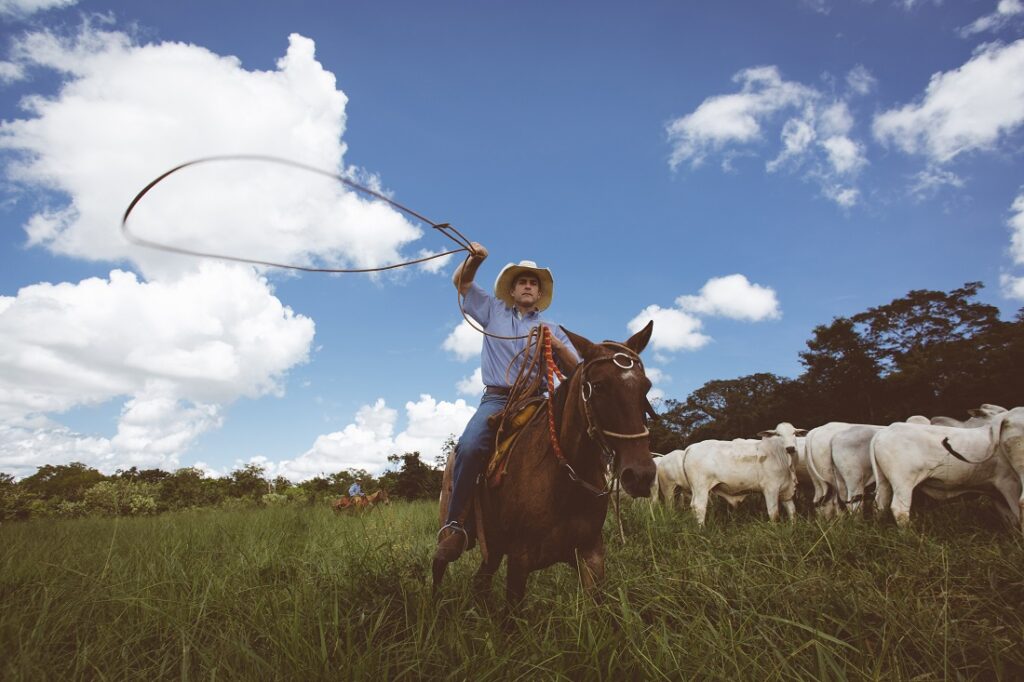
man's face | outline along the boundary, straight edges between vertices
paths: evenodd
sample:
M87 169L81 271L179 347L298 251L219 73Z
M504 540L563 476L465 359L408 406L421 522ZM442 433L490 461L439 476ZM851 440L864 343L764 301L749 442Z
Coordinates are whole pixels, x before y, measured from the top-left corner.
M513 285L511 292L511 298L518 307L529 309L535 307L540 298L541 294L540 282L535 276L524 274L517 277Z

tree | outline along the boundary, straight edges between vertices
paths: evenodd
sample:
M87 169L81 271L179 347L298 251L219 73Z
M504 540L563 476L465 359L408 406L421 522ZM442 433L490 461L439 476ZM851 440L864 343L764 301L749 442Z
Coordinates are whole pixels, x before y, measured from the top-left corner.
M160 469L150 469L140 470L133 466L126 470L117 470L114 476L130 481L142 483L158 483L164 479L171 475L171 474Z
M234 497L243 497L258 500L269 491L270 484L265 477L265 468L255 463L250 463L230 473L230 494Z
M25 491L40 498L47 500L54 499L72 502L78 502L82 500L86 490L101 481L106 480L105 476L98 471L80 462L73 462L65 465L44 465L38 468L36 473L22 480L18 485Z
M420 452L414 452L401 455L393 454L388 457L389 462L396 464L401 461L402 465L395 475L389 493L410 500L428 498L435 498L440 494L443 471L428 466L420 458Z
M213 479L206 478L203 471L195 467L179 468L160 482L158 496L162 507L174 509L180 509L219 503L226 493L226 486Z
M878 392L886 401L885 409L876 415L883 423L918 413L929 415L948 413L959 414L981 402L993 402L985 397L1000 380L993 372L990 363L993 356L999 356L1010 339L1002 337L1009 323L1001 322L996 307L973 300L984 286L979 282L969 282L951 291L915 290L885 305L872 308L851 318L877 364L884 384Z
M813 337L805 343L809 349L799 354L801 363L807 368L800 381L805 392L800 411L807 423L822 423L828 421L845 421L874 424L877 410L873 398L877 393L880 385L880 367L875 357L877 354L869 343L857 330L853 320L842 317L834 319L830 325L819 325L813 331Z

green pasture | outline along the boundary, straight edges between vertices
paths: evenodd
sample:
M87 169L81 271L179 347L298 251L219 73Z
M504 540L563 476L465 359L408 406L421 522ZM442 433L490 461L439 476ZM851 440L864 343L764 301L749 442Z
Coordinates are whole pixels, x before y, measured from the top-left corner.
M5 680L94 680L501 679L631 680L722 679L1021 679L1024 674L1024 540L997 527L993 510L972 500L924 511L910 531L858 518L770 525L754 504L729 515L721 506L712 510L707 531L699 532L688 512L656 509L638 501L627 505L622 516L629 542L622 547L608 522L608 579L596 601L581 593L568 567L555 567L531 576L527 601L517 613L508 612L500 573L491 599L472 597L468 583L479 557L475 550L452 566L442 593L434 601L428 582L437 508L432 503L397 503L357 516L337 516L324 507L296 507L178 512L145 518L40 520L0 525L0 677Z

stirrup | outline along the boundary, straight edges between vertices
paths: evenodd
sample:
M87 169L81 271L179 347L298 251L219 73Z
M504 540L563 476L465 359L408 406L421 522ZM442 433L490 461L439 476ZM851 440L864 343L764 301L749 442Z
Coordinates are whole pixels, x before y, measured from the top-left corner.
M438 532L436 537L438 542L440 542L442 532L447 529L451 529L452 531L461 533L463 537L463 546L461 551L465 551L467 549L469 542L469 538L468 533L463 525L456 521L451 521L443 526Z

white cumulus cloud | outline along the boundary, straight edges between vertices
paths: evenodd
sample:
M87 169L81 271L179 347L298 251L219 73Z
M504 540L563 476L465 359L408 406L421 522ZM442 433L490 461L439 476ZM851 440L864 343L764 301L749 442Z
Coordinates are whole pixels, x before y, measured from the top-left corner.
M849 71L846 78L847 85L853 95L865 95L871 92L877 86L877 80L866 67L862 65L858 65Z
M733 274L727 276L711 278L705 284L697 295L681 295L676 300L676 305L683 311L704 315L721 316L739 320L756 321L779 318L781 314L775 290L750 282L743 274Z
M456 387L459 394L473 397L482 395L483 391L485 387L482 380L482 370L478 366L471 375L462 379L457 382Z
M635 333L641 330L649 321L654 320L654 329L651 340L652 348L657 351L697 350L707 344L712 338L701 333L702 323L700 319L683 311L671 308L663 308L655 304L647 307L627 324L629 331Z
M1024 191L1014 199L1011 208L1012 214L1007 223L1011 229L1011 255L1016 265L1024 265Z
M992 149L1005 136L1019 129L1024 122L1024 38L1009 45L991 44L981 46L967 63L954 70L933 75L920 101L883 112L875 117L873 127L875 137L882 143L891 144L908 153L925 155L932 163L941 164L949 162L959 155L973 151Z
M9 16L23 18L40 11L70 6L76 4L78 0L0 0L0 16Z
M482 349L483 335L471 326L467 321L463 319L443 341L442 348L452 353L462 362L479 356Z
M293 460L282 461L275 470L294 480L304 480L323 473L330 473L349 468L364 469L373 473L381 473L388 465L388 455L418 451L423 461L431 465L436 456L441 454L445 440L453 433L457 438L476 410L460 399L454 402L438 401L424 393L417 402L409 401L405 406L408 424L405 430L394 434L399 412L388 407L383 399L379 399L372 405L364 405L356 414L355 421L339 431L319 436L309 450Z
M763 122L779 111L806 103L818 96L814 90L798 83L783 80L776 66L761 66L742 70L732 79L741 85L740 92L709 97L703 101L693 113L670 121L666 128L672 148L670 164L673 169L686 161L695 167L701 164L709 152L719 150L731 143L748 143L761 137Z
M813 87L783 79L776 66L762 66L741 71L733 79L740 84L740 92L706 98L691 114L672 120L667 127L669 141L672 146L670 165L674 170L686 161L695 169L713 152L723 153L723 169L733 172L732 158L740 152L739 148L759 143L778 116L785 112L791 112L779 131L782 147L774 158L766 162L765 169L771 173L787 168L801 173L822 187L822 194L845 207L852 205L849 194L841 198L826 189L842 180L848 183L867 163L864 146L851 137L854 119L846 99L828 101L824 93ZM874 79L862 65L851 71L848 78L851 95L865 94L873 87Z
M980 33L998 30L1005 26L1014 18L1024 13L1024 4L1019 0L1000 0L994 12L983 16L959 30L960 35L965 38Z
M150 277L196 268L197 260L129 246L115 226L134 194L160 173L179 163L211 155L258 154L289 158L329 172L347 172L343 165L346 95L316 59L314 41L293 33L274 71L249 71L235 57L221 56L199 46L180 43L137 45L124 33L100 30L87 24L72 38L37 30L18 39L12 49L13 63L55 70L66 80L54 97L30 96L23 100L26 117L0 123L0 146L18 154L7 166L7 176L27 187L47 191L49 209L38 211L25 227L30 243L64 255L103 260L130 258ZM421 236L421 230L383 202L366 200L331 178L272 164L253 162L225 162L200 165L172 176L146 196L132 215L131 230L147 239L197 250L302 265L321 264L332 267L372 267L405 259L400 249Z
M700 316L714 316L752 322L780 318L781 310L775 292L772 288L752 283L742 273L708 279L697 295L680 295L675 302L675 307L664 308L656 304L649 305L626 325L632 334L643 328L651 320L655 320L651 344L661 360L666 360L665 353L700 349L713 339L702 332L703 322ZM648 370L648 376L655 382L669 380L658 369Z
M1007 274L1003 274L1000 279L1003 295L1009 298L1024 300L1024 277L1017 277Z
M16 429L36 415L57 414L79 406L99 405L114 399L125 399L116 435L108 443L47 424L38 432L43 442L62 441L61 448L37 448L33 465L49 463L56 452L76 453L85 442L89 463L109 469L140 463L172 465L200 434L221 424L220 408L243 396L254 397L281 392L281 379L292 366L306 361L314 330L313 322L280 304L266 281L247 269L206 262L199 270L169 282L142 282L133 274L114 269L107 279L91 278L78 283L38 284L22 288L15 296L0 296L0 421ZM0 444L0 470L12 463L26 464L24 445L32 440L30 430L8 448Z

